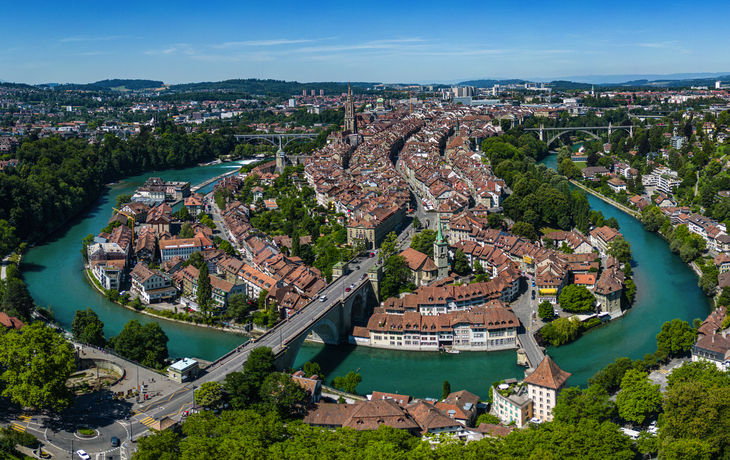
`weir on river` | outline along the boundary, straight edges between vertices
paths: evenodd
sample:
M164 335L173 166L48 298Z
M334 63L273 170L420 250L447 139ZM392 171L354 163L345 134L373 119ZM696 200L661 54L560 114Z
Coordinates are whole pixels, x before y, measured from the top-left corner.
M95 203L31 250L23 260L22 271L30 292L40 306L51 306L59 322L68 330L76 310L92 307L104 322L106 337L118 334L129 319L136 318L141 322L158 321L170 338L170 356L192 356L212 361L243 342L243 338L234 334L172 322L135 313L109 302L89 285L82 273L81 240L88 234L97 234L106 224L117 195L133 191L151 175L198 184L241 165L234 162L202 167L149 173L127 179L109 187ZM574 343L557 348L549 347L546 352L565 370L572 373L568 385L585 385L587 378L618 357L625 356L635 359L655 350L655 337L663 323L674 318L691 321L695 318L705 318L710 311L710 304L697 284L697 276L670 251L668 245L659 235L644 231L642 223L590 195L588 199L593 209L601 210L606 217L616 217L620 224L620 230L631 244L635 263L634 278L638 288L634 306L623 318L612 321L588 333ZM449 380L453 390L465 389L486 398L492 382L511 377L521 378L525 369L517 365L515 351L482 353L466 352L458 355L420 352L406 352L349 346L329 346L307 345L300 350L294 368L308 361L318 361L328 380L355 370L363 376L357 391L366 393L377 390L421 397L440 397L444 380ZM554 166L556 157L550 156L542 162Z

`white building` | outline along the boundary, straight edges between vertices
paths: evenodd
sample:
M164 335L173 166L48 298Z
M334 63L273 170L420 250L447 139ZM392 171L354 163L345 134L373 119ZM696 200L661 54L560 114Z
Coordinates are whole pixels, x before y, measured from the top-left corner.
M533 401L533 417L543 421L553 421L552 410L555 407L559 393L566 387L566 383L571 374L560 369L554 361L549 356L545 356L542 361L535 370L524 381L527 385L529 398Z

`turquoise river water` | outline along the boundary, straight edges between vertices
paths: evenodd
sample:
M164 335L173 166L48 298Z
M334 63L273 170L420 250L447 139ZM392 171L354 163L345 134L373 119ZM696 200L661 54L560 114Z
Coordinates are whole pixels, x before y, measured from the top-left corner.
M208 360L214 360L242 342L244 338L233 334L171 322L138 314L110 303L93 289L84 278L79 250L82 239L89 233L95 234L105 226L117 195L131 192L153 174L167 180L184 180L195 184L223 173L236 165L227 164L143 174L110 186L94 204L30 251L23 262L23 275L36 302L42 306L51 305L61 325L68 328L77 309L93 308L104 322L107 337L117 334L129 319L136 318L143 322L158 320L170 338L170 356L192 356ZM645 232L640 222L605 203L589 195L591 207L619 220L622 232L631 243L635 262L634 271L638 288L635 306L620 319L611 322L587 334L572 344L558 348L549 347L548 352L562 368L573 374L568 384L583 386L591 375L618 357L625 356L635 359L655 350L655 337L663 322L676 318L690 321L696 317L704 318L710 312L710 304L698 287L696 275L671 252L665 241L656 234ZM453 389L466 389L485 398L494 380L523 376L523 368L516 365L516 352L443 354L419 352L399 352L350 346L328 346L304 345L297 356L295 368L307 361L319 362L328 380L351 371L359 372L363 379L357 390L363 394L376 390L426 397L439 397L444 379L449 381ZM550 156L543 162L555 168L555 156Z

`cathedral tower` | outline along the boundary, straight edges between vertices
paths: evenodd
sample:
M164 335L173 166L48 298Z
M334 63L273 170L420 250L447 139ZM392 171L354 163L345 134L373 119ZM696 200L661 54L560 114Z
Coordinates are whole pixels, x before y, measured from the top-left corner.
M348 93L345 105L345 110L344 119L345 125L344 129L352 134L357 133L357 123L355 115L354 105L354 101L352 95L351 87L348 82Z

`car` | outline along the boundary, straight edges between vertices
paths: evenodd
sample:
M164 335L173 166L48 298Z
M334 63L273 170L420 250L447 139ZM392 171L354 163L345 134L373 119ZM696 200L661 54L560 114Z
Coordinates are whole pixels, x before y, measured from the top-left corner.
M80 450L76 451L76 455L77 455L83 460L90 460L90 455L86 453L87 452L83 450Z
M559 312L556 308L554 311L555 316L559 316Z
M366 279L367 275L362 275L360 278L360 280L362 280Z
M532 295L531 296L533 300L535 299L536 295L535 296L535 291L532 291Z
M327 296L326 295L322 295L320 298L320 301L323 302L327 300Z
M361 267L358 265L356 266L356 270L360 270Z
M111 437L110 442L111 440L111 446L114 447L119 447L120 443L120 441L118 437Z
M370 254L369 252L369 257L372 258L376 255L375 254L371 252Z
M345 292L349 292L351 291L351 287L346 287L345 290Z
M354 283L349 286L352 290L355 286L355 285Z
M535 287L536 285L534 279L532 282L532 287Z

